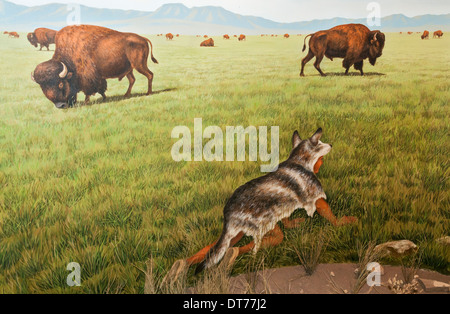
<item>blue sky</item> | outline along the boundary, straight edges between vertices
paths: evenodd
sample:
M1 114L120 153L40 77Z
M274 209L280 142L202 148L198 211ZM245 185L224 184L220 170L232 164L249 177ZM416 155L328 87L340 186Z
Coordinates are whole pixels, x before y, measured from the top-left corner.
M380 4L381 12L381 16L385 16L398 13L401 13L411 17L426 14L441 14L450 13L450 0L380 0L376 1L368 0L259 0L174 0L170 1L164 0L55 0L8 0L8 1L29 6L51 3L78 3L93 7L123 9L130 9L148 11L154 11L162 5L166 3L183 3L188 7L209 5L222 7L235 13L246 15L254 15L280 22L290 22L337 17L358 18L366 17L369 12L365 9L370 2L376 2Z

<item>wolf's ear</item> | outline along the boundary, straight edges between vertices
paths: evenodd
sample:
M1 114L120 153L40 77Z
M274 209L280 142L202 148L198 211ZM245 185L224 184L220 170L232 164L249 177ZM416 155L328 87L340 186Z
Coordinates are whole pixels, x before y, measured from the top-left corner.
M297 129L293 134L292 139L292 143L293 149L297 147L300 143L302 141L299 135Z
M310 139L311 142L314 146L317 145L322 135L322 128L319 128L315 133Z

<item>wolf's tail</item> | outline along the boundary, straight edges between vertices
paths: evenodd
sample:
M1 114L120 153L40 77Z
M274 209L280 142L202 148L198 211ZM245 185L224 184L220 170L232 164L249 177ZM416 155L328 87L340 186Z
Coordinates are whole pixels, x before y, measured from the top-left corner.
M314 33L307 35L304 39L304 45L302 51L303 53L305 51L306 47L306 38L315 34Z
M195 270L195 274L197 274L205 269L210 267L218 263L222 259L230 245L230 243L234 236L228 229L226 224L224 222L224 227L221 235L219 239L215 245L211 248L207 254L205 259L199 263Z
M150 45L150 51L151 59L154 63L158 64L158 63L157 59L153 56L153 48L152 44L150 40L144 37Z

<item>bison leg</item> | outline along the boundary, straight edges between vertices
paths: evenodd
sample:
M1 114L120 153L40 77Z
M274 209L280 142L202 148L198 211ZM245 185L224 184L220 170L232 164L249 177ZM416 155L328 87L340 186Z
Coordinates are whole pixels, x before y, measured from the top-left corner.
M136 67L136 70L140 73L147 77L148 81L148 90L146 94L147 95L151 95L152 93L152 86L153 74L148 68L146 64L141 67Z
M317 54L316 59L314 65L314 66L318 71L321 75L322 76L326 76L326 74L324 74L320 67L320 64L323 59L324 55L322 54L318 55Z
M307 62L309 62L314 56L314 54L310 49L306 57L302 59L302 63L300 75L302 77L306 76L304 74L304 68Z
M138 72L147 77L148 81L148 90L146 95L148 95L152 94L152 88L153 74L149 69L147 65L148 53L148 51L146 52L135 50L132 54L128 55L129 60L130 60L132 67L138 71Z
M359 70L361 74L362 77L364 75L363 68L363 61L361 61L354 64L354 66L355 70Z
M132 88L135 82L135 78L133 74L133 71L130 72L126 75L128 80L129 80L129 87L125 95L125 97L130 97Z

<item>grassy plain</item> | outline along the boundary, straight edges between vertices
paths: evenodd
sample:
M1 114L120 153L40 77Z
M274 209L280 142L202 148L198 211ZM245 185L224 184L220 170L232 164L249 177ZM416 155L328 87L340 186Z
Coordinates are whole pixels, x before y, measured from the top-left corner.
M323 142L333 143L333 150L327 157L319 175L332 209L337 216L352 215L360 218L357 224L334 229L317 214L306 222L312 233L326 229L331 236L322 262L357 262L357 244L404 239L415 241L422 253L422 267L450 274L450 251L435 240L448 234L450 227L449 159L450 91L450 37L420 41L420 35L388 34L384 53L375 67L365 64L366 77L356 75L344 76L340 59L322 61L322 68L328 77L320 77L311 62L306 66L306 78L298 77L304 36L293 36L288 39L249 36L246 43L214 37L217 48L199 48L200 38L185 36L170 41L149 34L159 65L148 64L155 74L153 95L145 98L146 79L138 73L132 99L123 99L128 83L110 79L106 103L95 97L93 105L64 110L56 109L29 76L37 64L51 58L53 52L38 51L27 42L23 33L20 39L0 38L0 293L142 293L144 289L144 270L146 261L152 256L156 272L164 274L176 259L187 257L219 237L222 226L222 209L227 199L238 186L260 175L260 162L173 162L170 152L175 141L170 135L174 126L185 125L193 131L194 118L203 118L203 127L217 125L225 131L225 126L280 126L280 162L288 157L292 132L297 129L302 137L310 136L319 126L324 129ZM262 250L267 268L298 264L298 259L293 249L301 230L285 230L285 241L276 248ZM82 287L68 287L66 265L74 261L81 265ZM233 273L244 272L251 256L239 257ZM298 210L294 215L306 217L304 210Z

